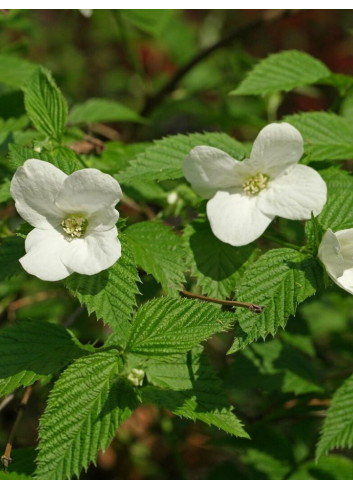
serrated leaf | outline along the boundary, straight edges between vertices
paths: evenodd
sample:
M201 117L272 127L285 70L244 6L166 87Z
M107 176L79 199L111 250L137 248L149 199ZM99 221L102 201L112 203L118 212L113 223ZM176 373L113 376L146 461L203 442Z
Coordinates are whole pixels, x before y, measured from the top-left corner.
M162 362L155 359L148 359L145 369L148 380L159 389L151 388L141 390L143 400L156 403L162 407L166 407L176 414L194 420L200 420L206 423L217 427L233 435L244 437L248 437L241 424L233 412L233 408L228 401L225 395L220 381L199 347L192 351L167 362Z
M84 167L79 157L74 151L67 147L59 146L48 153L43 155L41 159L48 157L47 161L53 164L61 170L68 175Z
M170 136L156 142L148 149L137 156L126 170L117 174L117 179L123 183L128 182L135 179L140 180L155 180L159 181L183 177L182 164L184 159L191 149L198 145L204 145L213 146L226 152L231 156L237 159L244 159L246 151L243 145L226 134L220 133L205 133L203 134L195 133L188 135L182 135Z
M72 124L78 124L82 123L86 124L100 122L107 122L124 121L146 123L145 119L132 109L118 102L104 99L92 98L81 104L77 104L70 110L69 121Z
M139 293L136 283L140 281L133 259L131 248L124 234L120 234L119 238L122 244L122 256L112 267L97 274L90 276L73 274L66 280L66 284L69 289L79 300L81 304L85 304L89 314L95 313L97 319L101 319L120 335L122 343L127 336L127 323L136 305L135 295Z
M148 273L152 274L158 282L160 282L164 290L170 294L177 295L182 286L184 280L185 262L185 257L181 248L181 238L173 232L165 225L159 222L146 221L129 226L124 232L130 239L132 250L138 265Z
M40 421L38 466L36 474L37 478L46 480L67 479L74 475L79 476L82 469L86 469L91 461L95 461L99 449L105 450L121 423L127 419L138 404L133 389L123 381L117 378L122 368L122 362L115 351L97 353L77 360L67 369L56 383L50 394L46 410Z
M21 265L19 261L20 258L25 255L24 239L16 236L13 236L3 239L0 248L0 281L13 276L19 273L23 270Z
M18 144L11 143L8 147L9 149L9 158L10 162L9 167L14 170L23 165L26 160L31 159L42 159L42 155L33 149L32 148L24 147Z
M306 161L320 161L327 160L348 159L353 157L353 127L349 122L342 117L332 113L318 112L311 112L307 113L285 116L285 120L298 129L303 137L305 145L306 157Z
M0 54L0 64L1 68L0 73L0 83L20 88L24 85L29 77L38 69L38 65L23 59L8 55L4 54Z
M66 174L70 174L78 170L83 168L81 160L70 148L64 147L58 147L49 152L44 150L40 152L30 148L21 146L17 144L9 144L10 167L15 170L16 169L24 164L27 159L37 159L51 163L61 170Z
M29 79L24 89L25 93L25 98L24 98L26 110L33 123L38 130L50 138L60 142L65 128L67 113L67 107L66 102L49 72L39 69Z
M258 63L241 83L238 88L231 92L232 95L264 95L274 93L281 91L289 91L295 88L316 83L322 78L327 77L331 74L330 70L320 61L306 53L294 50L289 50L271 55Z
M321 435L316 452L316 458L319 459L322 455L326 454L331 450L339 448L352 448L353 444L353 419L352 415L353 395L353 376L352 374L334 394L322 429Z
M48 375L59 371L72 360L88 353L91 347L83 347L68 330L61 326L36 320L23 320L15 325L0 329L0 396L5 395L21 386L27 386Z
M216 333L227 330L233 317L232 313L222 313L218 307L208 303L186 299L160 298L148 302L139 308L133 320L126 350L132 353L151 356L158 356L171 355L186 352Z
M317 260L292 249L282 248L271 250L265 254L246 271L239 286L237 300L254 303L264 306L262 314L256 314L246 309L239 308L236 313L239 324L235 327L235 339L230 352L238 350L253 342L270 334L274 336L280 327L284 328L290 315L294 315L298 304L315 293L322 284L322 270Z
M353 227L353 177L343 170L333 167L320 172L327 185L327 201L322 211L318 217L319 223L326 228L330 228L334 231L336 231Z
M225 243L217 239L212 232L209 223L203 220L195 220L184 229L184 240L192 276L195 276L203 294L222 299L230 296L235 290L244 271L255 259L258 254L255 244L239 247L235 247Z

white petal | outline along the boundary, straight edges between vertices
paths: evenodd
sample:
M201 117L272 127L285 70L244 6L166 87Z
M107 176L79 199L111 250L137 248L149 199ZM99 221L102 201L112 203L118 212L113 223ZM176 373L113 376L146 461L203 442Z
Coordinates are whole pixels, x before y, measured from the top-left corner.
M218 239L234 246L241 246L249 243L260 237L272 220L274 216L265 214L257 208L257 197L250 197L240 193L234 188L233 191L218 191L215 195L207 204L207 215L213 232Z
M316 171L309 167L300 165L293 165L286 171L277 177L270 181L268 188L260 192L258 196L259 200L259 208L265 213L271 214L290 219L298 220L305 219L310 219L312 211L315 216L320 213L326 201L327 195L327 190L326 183Z
M45 230L39 229L33 229L28 235L25 242L26 255L19 260L24 269L30 274L34 275L42 280L51 281L55 281L63 279L70 275L73 272L61 262L60 256L61 252L67 247L69 243L60 232L54 229Z
M81 212L90 215L105 208L114 207L122 197L121 189L119 184L114 178L109 175L105 174L98 170L92 168L79 170L68 176L63 185L56 199L56 205L66 213L70 213Z
M113 228L118 220L119 216L119 212L113 207L109 207L98 211L90 215L89 218L87 230L87 233L107 231Z
M318 257L325 267L328 274L334 281L334 282L338 284L338 278L342 276L344 272L344 261L342 256L339 242L337 236L333 233L331 229L328 229L324 235L320 244L318 251Z
M117 236L117 229L115 227L107 231L88 234L83 238L74 239L70 242L70 246L63 251L60 256L64 264L70 269L78 273L86 275L92 275L110 267L121 257L121 246Z
M336 280L334 280L337 284L339 286L351 294L353 294L353 268L351 268L344 271L343 275Z
M243 179L238 173L238 168L243 166L243 164L229 156L228 154L216 148L207 146L197 146L191 150L184 160L183 165L183 170L185 177L189 182L197 193L204 197L211 197L218 190L242 185Z
M335 235L339 241L340 249L344 262L344 268L346 269L353 268L353 229L340 230L336 232Z
M56 197L67 176L67 175L53 165L44 161L34 159L30 159L25 162L23 166L19 167L12 178L10 191L12 196L16 203L16 208L21 217L33 226L43 229L48 229L52 227L56 227L62 219L62 212L56 207L55 202Z
M303 153L303 139L298 130L288 123L273 123L266 126L261 130L254 142L250 157L250 161L255 162L259 165L258 171L262 171L270 176L274 176L281 172L287 167L299 161Z

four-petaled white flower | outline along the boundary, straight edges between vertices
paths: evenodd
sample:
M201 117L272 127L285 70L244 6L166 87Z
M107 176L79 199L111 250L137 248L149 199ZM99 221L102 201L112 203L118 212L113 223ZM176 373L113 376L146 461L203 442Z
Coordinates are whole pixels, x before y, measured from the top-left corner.
M32 159L26 161L22 167L18 168L11 182L11 194L15 201L16 208L21 217L35 227L28 235L25 242L26 255L20 259L23 268L29 273L43 280L56 281L64 278L75 272L87 275L93 275L113 265L121 255L121 246L117 236L116 223L120 213L114 208L122 196L120 186L114 178L96 169L83 169L67 175L51 164L40 160Z
M241 162L234 159L221 150L206 146L196 146L184 160L183 167L184 175L196 192L202 196L210 199L207 204L207 215L213 232L218 239L235 246L241 246L249 243L260 237L275 216L296 220L309 219L312 212L315 216L320 213L326 201L327 190L325 182L314 169L298 163L303 153L303 140L300 132L288 123L273 123L262 129L255 141L249 158Z
M334 232L329 228L324 235L319 247L318 253L318 257L325 267L328 274L337 285L351 294L353 294L353 229L348 229Z

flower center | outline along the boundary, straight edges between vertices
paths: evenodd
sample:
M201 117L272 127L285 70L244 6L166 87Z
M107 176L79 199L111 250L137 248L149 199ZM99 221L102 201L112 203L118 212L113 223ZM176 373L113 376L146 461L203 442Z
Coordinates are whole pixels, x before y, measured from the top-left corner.
M68 217L61 222L61 227L62 225L63 230L71 239L75 238L79 238L83 236L86 230L88 222L85 217L74 215Z
M256 195L262 190L266 188L270 178L267 174L257 173L257 174L250 176L245 180L244 181L242 185L244 191L249 195Z

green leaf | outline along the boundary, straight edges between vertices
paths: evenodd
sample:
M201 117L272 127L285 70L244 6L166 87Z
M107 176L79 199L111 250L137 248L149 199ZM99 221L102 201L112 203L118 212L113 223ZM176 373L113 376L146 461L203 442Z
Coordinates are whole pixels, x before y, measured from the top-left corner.
M322 456L318 462L310 461L302 464L290 475L289 480L352 480L353 476L353 461L341 455L332 455L330 456Z
M9 165L11 169L16 170L20 166L22 166L27 159L42 159L42 155L33 149L32 148L24 147L18 144L11 143L8 147L9 149L9 157L10 161Z
M148 149L144 152L138 155L127 169L117 174L117 179L123 183L133 180L155 180L159 181L183 177L182 164L184 159L191 150L198 145L207 145L216 147L226 152L231 156L237 159L244 159L246 151L243 145L226 134L220 133L205 133L203 134L195 133L188 135L182 135L170 136L156 142Z
M346 97L343 101L341 105L340 112L341 116L345 119L352 125L353 123L353 94L349 95L351 96Z
M53 164L65 173L70 174L74 172L83 168L82 162L76 153L68 147L61 147L54 148L50 153L44 154L40 159L48 158L44 161L47 161Z
M322 211L318 217L318 221L326 228L330 228L334 231L336 231L353 227L353 177L343 170L333 167L330 168L319 172L326 182L327 186L327 201Z
M81 104L78 104L73 107L69 115L69 122L72 124L79 124L81 123L86 124L100 122L114 122L123 121L143 123L147 121L132 109L120 103L109 100L96 98L92 98Z
M202 293L213 297L222 299L228 297L234 292L245 269L254 261L258 254L255 244L239 247L235 247L225 243L217 239L212 232L209 223L203 220L195 220L185 228L184 237L188 258L188 262L191 267L191 275L197 277L197 283L201 288Z
M21 166L29 159L37 159L51 163L61 170L66 174L70 174L84 167L80 159L70 148L64 147L58 147L49 152L45 151L39 152L33 149L15 144L9 144L10 167L14 170Z
M0 471L0 480L33 480L33 474L35 470L35 459L36 453L33 448L22 448L18 449L13 449L11 452L11 458L12 460L8 467L6 472L1 470Z
M326 454L331 450L339 448L353 448L353 419L352 415L353 395L353 376L352 374L334 394L324 422L320 439L317 447L316 456L317 459Z
M0 329L0 396L5 395L19 387L31 385L37 380L59 371L74 359L87 354L91 347L86 347L80 344L76 338L68 330L61 326L36 320L23 320L15 325Z
M138 404L133 389L117 377L122 369L122 362L115 351L97 353L77 360L67 369L56 383L50 394L46 410L40 421L37 478L49 480L67 479L74 475L79 476L82 469L87 469L90 462L95 460L99 449L106 449L121 423L127 419Z
M342 117L331 113L319 112L311 112L307 113L285 116L285 120L297 128L302 135L305 143L306 160L311 161L317 161L343 159L348 159L353 157L353 129L351 124Z
M238 88L231 92L232 95L264 95L274 93L281 91L289 91L295 88L316 83L322 78L327 77L331 74L330 70L320 61L303 52L294 50L289 50L274 54L259 62L241 83Z
M49 72L39 68L31 77L26 84L25 89L25 106L28 114L36 128L45 135L52 139L56 140L60 143L64 132L67 114L67 107L66 102Z
M229 374L230 378L230 382L234 384L236 379L237 388L254 389L260 389L268 392L279 391L286 393L292 393L299 395L314 392L322 392L316 370L308 357L292 346L276 339L272 341L267 341L264 343L256 343L245 349L239 355L235 356L235 362L231 365Z
M272 454L263 452L255 448L249 448L245 454L241 455L241 460L247 467L251 467L256 470L257 475L260 480L265 480L269 479L274 480L283 480L290 469L290 467L288 459L286 460L275 458Z
M122 244L122 256L112 267L97 274L90 276L73 274L66 280L66 284L69 289L79 300L81 304L85 304L89 314L95 313L97 319L101 319L120 335L122 342L126 338L127 330L127 326L126 321L128 321L136 305L135 295L139 293L136 283L140 281L133 259L130 245L124 234L120 234L119 238Z
M38 69L38 65L23 59L4 54L0 54L0 64L1 68L0 73L0 83L20 88L25 85L29 77Z
M129 226L124 232L130 239L132 250L138 265L148 273L152 274L158 282L160 282L164 290L174 295L178 295L178 292L181 288L184 280L185 262L185 257L182 251L181 244L181 238L173 232L165 225L159 222L146 221Z
M25 115L22 116L18 118L14 118L12 117L5 120L4 120L0 118L0 140L9 133L15 132L25 128L28 125L29 121L27 116Z
M322 283L322 270L317 260L292 249L282 248L271 250L265 254L246 271L239 286L237 300L254 303L264 306L262 314L256 314L246 309L238 308L236 315L239 322L235 329L235 340L229 352L237 351L260 338L264 338L269 334L275 335L280 327L284 328L290 315L294 315L298 304L314 294Z
M227 330L233 317L232 313L223 313L213 304L186 299L160 298L148 302L139 308L133 319L129 340L126 349L131 352L142 355L155 356L171 355L186 352L216 333Z
M194 420L199 420L219 428L235 436L248 437L240 422L233 412L233 408L227 400L220 381L209 364L205 356L200 353L200 349L196 349L186 355L179 356L171 362L159 362L152 359L148 362L145 370L149 381L157 387L148 387L141 390L142 398L145 402L151 402L163 407L167 408L179 416Z
M19 261L19 259L25 255L25 251L24 242L23 238L15 236L11 236L3 240L0 246L0 281L13 276L23 271L22 267Z
M2 203L6 202L11 198L10 189L10 181L8 178L4 178L4 179L0 184L0 203ZM1 271L0 273L1 275Z

